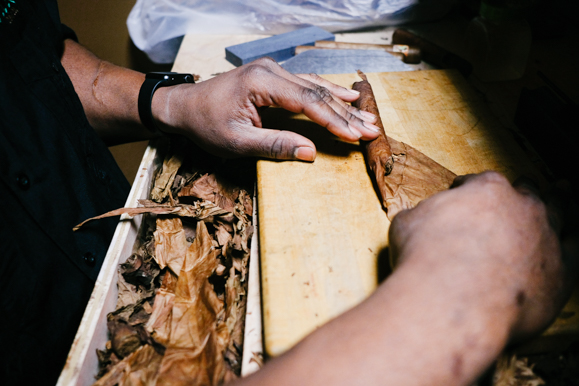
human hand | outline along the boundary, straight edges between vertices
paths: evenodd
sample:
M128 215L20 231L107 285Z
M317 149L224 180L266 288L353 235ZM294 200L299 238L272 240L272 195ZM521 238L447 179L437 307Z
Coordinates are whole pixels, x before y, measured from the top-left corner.
M461 292L466 307L492 306L509 317L511 341L526 337L546 328L563 306L571 291L577 274L578 247L577 228L573 229L563 217L562 201L551 196L544 204L532 186L523 182L512 185L501 175L492 171L476 175L458 176L450 190L438 194L422 202L413 209L401 212L395 217L390 230L391 253L399 260L400 265L415 264L426 266L447 266L456 276L448 278L458 285L454 289ZM567 220L577 217L567 213Z
M347 141L370 140L378 136L378 128L372 124L377 119L374 115L359 110L347 104L360 96L357 92L336 85L314 74L297 76L290 74L269 58L263 58L198 84L185 84L159 89L153 99L153 113L163 131L183 134L210 152L222 156L255 156L279 159L294 159L313 161L316 154L315 146L309 139L292 132L263 128L259 110L268 106L278 106L295 113L303 113L311 119L342 139Z

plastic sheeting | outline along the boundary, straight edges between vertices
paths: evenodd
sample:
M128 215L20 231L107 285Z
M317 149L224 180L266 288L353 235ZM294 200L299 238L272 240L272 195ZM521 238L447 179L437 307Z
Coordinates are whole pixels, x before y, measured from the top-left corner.
M182 37L186 34L256 34L273 35L313 25L323 28L331 32L344 31L370 27L396 25L412 21L421 21L434 19L443 16L453 4L455 0L216 0L138 0L132 10L127 21L130 36L137 47L148 54L152 61L159 63L170 63L174 61Z

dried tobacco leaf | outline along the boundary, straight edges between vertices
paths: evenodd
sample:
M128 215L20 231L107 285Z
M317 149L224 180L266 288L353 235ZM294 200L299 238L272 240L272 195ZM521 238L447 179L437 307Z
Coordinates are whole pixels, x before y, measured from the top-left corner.
M140 254L133 254L125 261L127 262L121 264L119 271L127 283L135 285L138 291L142 289L145 290L151 290L153 280L159 275L160 271L159 266L153 262L151 257L147 257L143 258Z
M148 385L153 386L156 384L156 378L159 366L164 355L158 353L151 345L145 345L140 347L134 352L119 362L107 373L94 384L94 386L144 386Z
M171 326L171 319L175 296L175 290L177 283L177 276L168 270L165 274L160 288L157 290L151 315L146 325L146 328L156 342L165 346L168 344L170 338Z
M498 359L495 372L493 379L493 386L536 386L545 385L545 382L533 372L533 366L529 366L526 358L519 358L515 355L507 355L503 354Z
M448 189L457 175L452 172L412 147L387 136L384 130L372 89L363 72L357 71L364 81L354 83L353 89L360 91L360 98L353 104L362 110L371 112L378 117L376 124L381 130L380 136L376 139L365 143L366 161L372 172L382 200L382 204L386 211L388 217L391 221L397 213L404 209L412 208L422 200L440 191Z
M178 195L180 197L191 197L209 201L229 212L232 212L241 189L233 186L215 174L206 174L186 186L185 185ZM251 200L249 200L247 215L252 215Z
M85 220L73 228L73 231L77 231L81 227L88 222L99 219L127 214L131 216L148 213L160 215L174 215L184 217L191 217L200 220L207 220L211 221L213 216L227 215L229 212L208 201L202 202L196 202L192 205L178 204L174 205L168 204L157 204L147 200L139 200L139 203L145 206L136 208L120 208L92 218Z
M154 233L155 243L155 259L161 268L165 268L168 265L174 274L178 275L183 265L183 263L188 247L186 236L181 219L179 218L164 218L158 217L156 229Z
M222 312L223 304L216 294L208 279L216 269L219 262L217 258L219 252L213 246L213 241L204 223L199 221L197 227L197 237L188 250L177 284L172 312L171 333L159 374L159 381L168 385L197 384L218 384L224 373L222 357L223 347L220 347L216 328L217 316Z
M224 356L233 372L237 374L241 373L241 360L243 343L244 323L244 317L246 310L246 292L245 287L241 282L240 275L236 274L234 266L232 267L226 285L226 323L229 333L230 338Z
M183 161L183 156L179 154L175 154L170 157L168 156L164 159L161 171L156 177L155 180L154 185L151 191L151 199L160 203L169 195L175 177Z

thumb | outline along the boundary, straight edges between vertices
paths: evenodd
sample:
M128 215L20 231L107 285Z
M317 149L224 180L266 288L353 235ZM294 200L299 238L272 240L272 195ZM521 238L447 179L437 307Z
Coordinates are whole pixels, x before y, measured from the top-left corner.
M294 132L263 128L259 128L247 125L248 127L240 131L243 136L236 141L239 148L243 149L243 155L247 155L266 158L284 160L299 160L313 162L316 156L316 148L312 141Z

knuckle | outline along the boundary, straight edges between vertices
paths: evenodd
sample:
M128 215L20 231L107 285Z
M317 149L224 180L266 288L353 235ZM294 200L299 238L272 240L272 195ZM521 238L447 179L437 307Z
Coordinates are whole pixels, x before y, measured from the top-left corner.
M268 68L274 65L278 65L276 61L272 58L268 56L263 57L259 58L252 62L263 66Z
M479 175L480 180L485 183L495 184L506 185L510 186L510 184L506 177L500 173L493 171L488 170L490 171L481 172Z
M246 80L258 79L262 79L267 76L269 76L272 72L268 67L256 62L252 62L244 68L243 74L243 78Z
M321 97L324 102L329 104L329 103L333 101L333 96L330 91L326 88L322 86L318 85L316 85L316 91Z
M309 73L309 77L313 80L312 81L318 82L322 81L322 79L318 74L314 73Z
M323 100L320 94L314 89L313 89L305 87L302 90L302 94L303 98L306 103L314 104L318 104L322 102Z
M294 148L291 146L290 139L287 133L282 131L274 133L275 136L273 142L269 137L264 138L261 145L262 151L265 154L270 158L275 159L286 159L291 157L290 150Z

